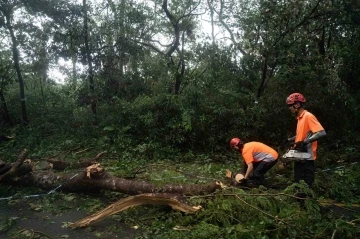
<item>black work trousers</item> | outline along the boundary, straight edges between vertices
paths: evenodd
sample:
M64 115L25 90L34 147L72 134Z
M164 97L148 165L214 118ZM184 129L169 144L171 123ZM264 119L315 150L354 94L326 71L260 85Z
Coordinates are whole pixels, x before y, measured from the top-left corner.
M250 179L259 181L263 181L264 179L264 174L270 170L277 162L279 160L274 160L276 161L268 162L261 161L259 162L253 162L253 171L249 178ZM246 163L244 161L244 165L241 171L241 173L245 175L248 167Z
M308 160L304 161L300 161L294 162L294 180L297 184L300 180L304 180L310 187L314 183L315 175L315 167L314 160Z

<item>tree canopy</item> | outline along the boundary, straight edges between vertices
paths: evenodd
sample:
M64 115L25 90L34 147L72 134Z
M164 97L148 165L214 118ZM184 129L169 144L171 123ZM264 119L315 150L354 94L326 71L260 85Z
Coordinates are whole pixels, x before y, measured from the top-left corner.
M281 139L295 135L296 120L291 115L285 103L286 97L294 92L301 92L307 99L306 108L315 114L326 130L328 136L320 142L318 167L338 166L340 155L344 155L348 163L358 160L360 137L360 0L334 0L330 1L318 0L226 0L68 0L0 0L0 134L14 136L13 140L3 143L0 148L0 158L5 161L15 158L23 148L31 149L32 157L42 157L79 145L87 145L101 151L105 150L119 156L118 160L126 162L131 158L138 162L174 159L186 163L198 157L211 158L231 158L228 144L231 137L239 137L245 141L261 141L279 150ZM219 229L215 219L204 213L199 218L205 227L216 234ZM226 221L223 225L234 225L235 221ZM342 236L351 233L344 229ZM274 203L264 199L263 203ZM235 203L232 207L242 207Z

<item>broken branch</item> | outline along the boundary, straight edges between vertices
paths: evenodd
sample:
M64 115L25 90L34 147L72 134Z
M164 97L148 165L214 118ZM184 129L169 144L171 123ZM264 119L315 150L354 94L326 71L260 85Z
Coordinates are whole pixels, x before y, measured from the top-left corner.
M177 194L159 193L151 193L149 194L142 194L125 198L117 202L110 205L104 209L89 216L74 223L70 224L70 228L77 228L89 226L89 225L102 220L107 217L130 208L145 204L156 205L170 205L173 209L178 210L182 212L189 213L194 213L202 207L193 207L186 204L180 201L184 199Z

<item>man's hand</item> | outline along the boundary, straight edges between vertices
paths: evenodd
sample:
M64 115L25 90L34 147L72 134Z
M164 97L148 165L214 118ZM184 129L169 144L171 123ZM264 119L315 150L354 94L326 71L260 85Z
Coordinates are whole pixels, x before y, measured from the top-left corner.
M307 144L303 141L297 141L299 142L295 142L294 149L302 152L307 152Z

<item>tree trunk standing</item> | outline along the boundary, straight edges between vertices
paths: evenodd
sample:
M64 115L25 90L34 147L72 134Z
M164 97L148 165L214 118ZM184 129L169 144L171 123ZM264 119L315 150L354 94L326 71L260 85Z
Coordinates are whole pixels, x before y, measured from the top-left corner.
M175 95L179 95L180 93L180 88L183 76L184 76L185 70L185 63L183 59L180 59L178 64L180 69L180 73L179 70L179 68L177 73L176 71L175 81L175 87L174 91Z
M77 59L76 48L75 43L73 37L71 37L70 44L71 59L72 65L71 82L71 86L74 91L76 90L77 82L77 74L76 67Z
M210 10L210 14L211 26L211 30L212 42L215 47L216 43L215 39L214 22L214 11L213 0L207 0L208 6Z
M264 60L262 72L260 85L259 86L257 91L256 100L258 101L261 96L262 93L264 89L265 83L267 76L267 70L268 66L267 61L268 63L268 59L267 56Z
M11 38L12 42L12 49L14 64L16 71L19 83L20 91L21 115L22 113L22 122L24 125L28 125L28 121L26 107L26 103L24 87L24 83L20 67L19 60L19 55L17 47L17 41L11 23L11 12L12 10L9 5L7 9L2 8L1 10L5 16L6 20L6 25L10 33Z
M177 50L179 55L179 60L176 74L175 79L175 95L178 95L180 92L180 88L183 76L184 76L185 72L185 65L184 54L185 36L185 32L183 32L182 37L182 47L181 51L179 50Z
M107 97L111 98L119 93L119 89L120 83L123 79L124 71L123 67L124 51L123 47L121 46L125 37L124 20L125 22L125 1L121 1L120 4L119 10L117 10L117 7L113 1L114 0L108 0L108 4L113 14L114 20L113 33L110 29L107 34L106 43L108 46L106 57L106 61L104 65L104 70L106 83L106 87ZM117 56L116 58L117 53L119 61L116 62ZM115 40L115 45L113 44ZM120 14L117 12L120 11Z
M77 82L77 73L76 68L77 58L76 53L72 52L72 58L71 56L72 64L72 72L71 76L72 82L71 81L72 88L75 92L76 88Z
M6 124L7 123L8 125L12 125L11 117L10 116L7 105L3 92L3 87L1 87L0 90L0 94L1 108L1 112L0 112Z
M47 49L46 42L46 36L44 35L42 35L40 50L39 54L39 58L40 66L41 66L39 70L40 76L40 81L41 95L44 100L44 88L48 82L48 76L49 62L47 58L46 47Z
M175 19L174 15L170 13L169 9L168 8L168 1L164 0L162 4L162 8L173 27L174 31L174 42L173 44L165 54L169 59L170 57L172 62L172 55L175 50L179 53L179 60L177 68L175 75L175 79L174 94L178 95L180 91L181 80L184 74L185 68L185 64L182 53L179 49L180 41L180 31L179 22L182 17L178 18L180 19ZM183 44L184 42L184 33L183 35ZM173 61L172 64L174 64Z
M258 101L264 91L264 90L266 87L266 85L271 78L272 78L276 64L274 64L271 66L269 66L268 61L268 57L266 57L264 61L263 68L262 67L262 72L261 81L258 89L257 92L256 100Z
M119 34L116 39L118 40L120 38L122 42L126 39L125 23L126 9L125 0L121 0L120 10L119 29ZM119 54L120 58L119 63L120 76L120 80L123 80L124 78L124 73L125 59L125 55L124 51L125 51L124 47L119 47Z
M180 35L179 20L176 20L174 16L172 15L168 9L168 1L166 0L164 0L162 5L162 9L163 9L165 13L168 18L174 29L174 39L173 44L170 48L165 54L167 57L171 57L172 53L177 49L180 44Z
M87 4L86 0L83 0L84 21L84 38L86 54L88 66L88 73L89 85L91 104L91 108L92 112L95 116L95 122L96 120L96 100L94 86L94 76L92 64L92 58L89 43L88 21L87 6Z
M76 91L77 83L77 71L76 66L78 59L77 60L77 55L78 51L77 46L79 44L79 40L77 32L77 23L76 26L72 26L70 32L69 30L70 36L69 34L70 48L70 52L72 65L71 80L71 87L73 91ZM72 20L75 21L75 17L73 18L72 16Z

